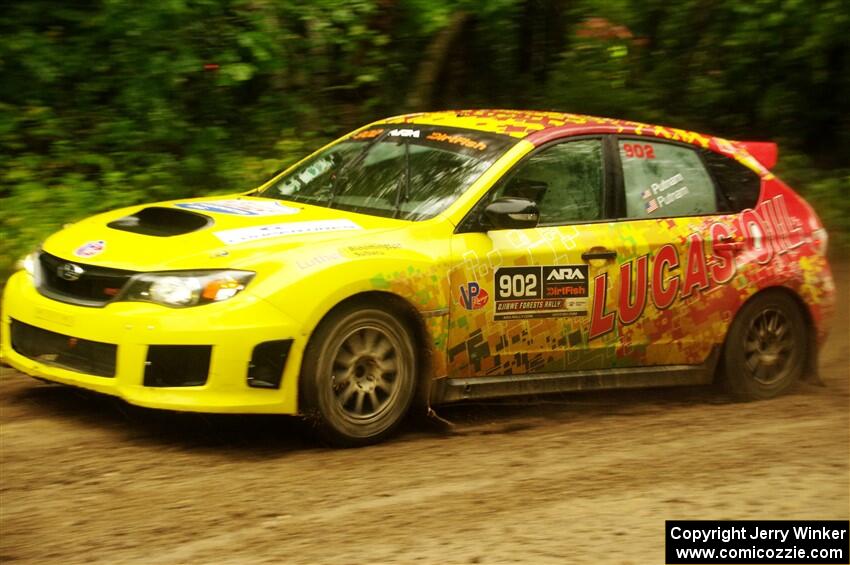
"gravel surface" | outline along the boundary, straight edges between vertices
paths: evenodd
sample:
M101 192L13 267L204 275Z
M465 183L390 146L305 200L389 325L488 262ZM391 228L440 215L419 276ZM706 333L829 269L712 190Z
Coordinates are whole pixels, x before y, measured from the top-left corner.
M492 403L444 408L438 413L455 424L451 429L419 420L389 443L358 450L329 450L314 445L298 420L283 417L191 415L146 410L70 388L43 384L4 367L0 372L0 563L196 564L201 563L663 563L664 519L847 519L850 514L850 313L848 309L848 264L835 269L841 305L820 364L824 387L801 382L791 394L769 401L736 405L710 387L575 394L518 403Z

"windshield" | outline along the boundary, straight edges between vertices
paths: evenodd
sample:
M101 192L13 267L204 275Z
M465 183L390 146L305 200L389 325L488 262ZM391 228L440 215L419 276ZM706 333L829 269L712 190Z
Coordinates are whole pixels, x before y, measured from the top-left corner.
M411 220L427 219L439 214L452 203L515 141L505 136L452 128L406 124L401 127L383 126L359 132L325 150L290 171L261 192L259 196L342 209L367 214Z

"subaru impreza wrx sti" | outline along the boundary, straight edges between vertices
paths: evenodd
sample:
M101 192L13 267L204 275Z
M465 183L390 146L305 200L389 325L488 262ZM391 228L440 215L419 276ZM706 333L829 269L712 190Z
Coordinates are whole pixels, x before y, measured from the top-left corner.
M412 114L377 121L338 139L250 192L134 206L86 218L49 237L6 284L2 314L2 357L9 365L36 377L114 395L141 406L184 411L299 414L313 418L325 440L344 445L371 443L391 434L410 408L469 399L588 389L708 383L720 377L735 397L758 400L779 394L814 367L835 293L826 257L827 236L811 206L771 172L778 155L773 143L738 142L668 127L555 112L470 110Z

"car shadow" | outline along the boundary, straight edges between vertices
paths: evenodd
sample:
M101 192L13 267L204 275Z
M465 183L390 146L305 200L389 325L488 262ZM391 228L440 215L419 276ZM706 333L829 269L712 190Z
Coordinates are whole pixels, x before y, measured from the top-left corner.
M239 451L248 457L324 448L318 440L309 422L302 418L276 415L234 415L193 413L151 409L134 406L116 398L69 386L31 382L4 393L4 412L18 412L64 420L75 427L105 430L135 444L165 445L194 450ZM578 392L460 403L434 407L430 417L422 409L407 419L394 441L414 441L426 438L513 433L557 422L564 423L614 416L639 415L667 411L679 407L712 404L727 404L733 402L715 386L688 386L667 388Z
M558 423L580 422L610 417L623 417L666 413L681 408L686 409L716 405L729 405L738 403L725 393L719 384L651 388L619 389L558 393L520 398L510 398L480 401L466 401L434 408L436 415L444 422L431 422L435 429L442 429L446 434L479 435L516 432L535 427ZM827 387L813 382L804 381L796 383L787 394L804 396L824 394Z
M311 432L310 424L299 418L277 415L248 415L208 414L149 409L129 404L120 399L69 386L34 383L4 395L6 410L18 411L24 409L28 414L64 420L76 428L89 428L107 431L135 444L154 444L201 450L238 450L248 453L255 452L259 457L265 453L321 448Z
M549 423L577 421L601 417L645 414L668 410L674 407L705 404L726 404L732 401L715 386L686 386L649 389L612 390L557 393L518 398L510 398L479 401L466 401L434 408L437 415L445 421L444 427L452 433L464 433L470 429L475 433L507 433ZM496 425L496 431L479 431L480 426L488 424Z

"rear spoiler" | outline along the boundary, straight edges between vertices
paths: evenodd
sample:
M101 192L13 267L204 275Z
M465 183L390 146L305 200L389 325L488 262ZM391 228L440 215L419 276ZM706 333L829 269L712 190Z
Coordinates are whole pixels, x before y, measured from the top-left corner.
M751 155L768 170L772 170L777 163L778 157L778 147L776 143L771 142L739 141L738 144L744 147L747 151Z

